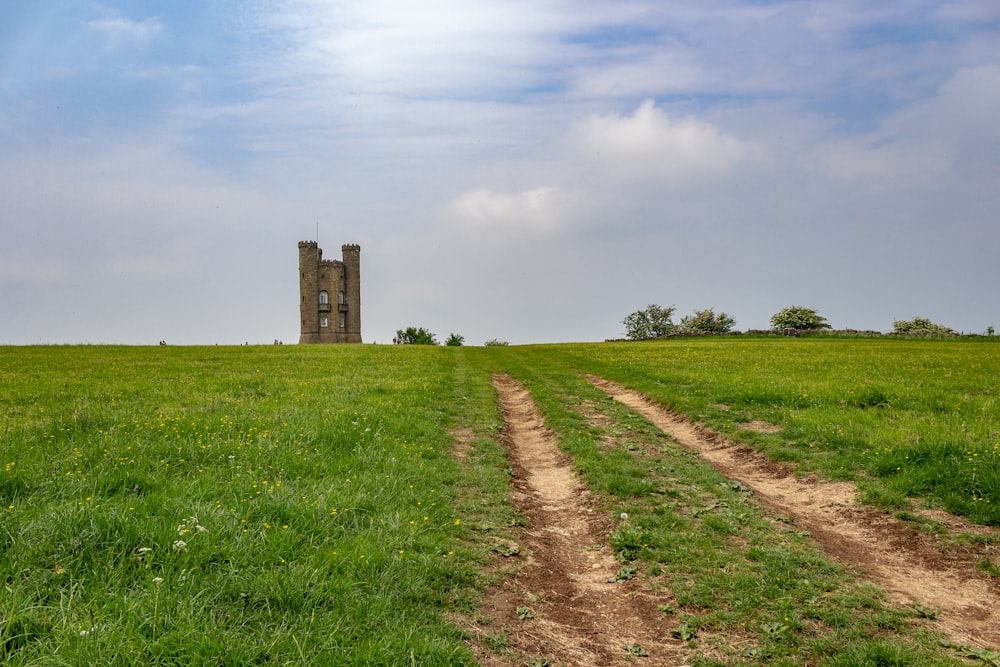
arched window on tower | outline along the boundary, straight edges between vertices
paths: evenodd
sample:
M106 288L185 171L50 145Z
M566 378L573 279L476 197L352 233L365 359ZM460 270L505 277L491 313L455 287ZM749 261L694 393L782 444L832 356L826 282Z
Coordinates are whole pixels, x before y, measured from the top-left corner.
M339 291L338 294L338 304L342 306L345 302L345 296L343 291Z
M328 292L324 290L319 293L319 301L320 305L329 305L329 297Z

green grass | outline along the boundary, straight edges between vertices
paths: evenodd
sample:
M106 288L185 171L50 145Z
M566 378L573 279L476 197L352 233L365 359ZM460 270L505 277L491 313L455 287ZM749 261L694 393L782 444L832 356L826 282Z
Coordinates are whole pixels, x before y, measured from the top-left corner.
M609 516L628 515L609 537L609 543L632 576L638 571L649 589L676 620L674 636L686 641L690 652L685 662L694 665L911 665L954 665L963 663L916 623L917 611L892 605L880 590L826 559L811 542L808 533L758 507L747 489L722 477L715 469L585 381L573 367L564 364L552 348L517 348L497 361L506 371L528 385L543 414L593 491L600 495ZM604 420L587 417L600 412Z
M989 342L960 342L831 338L827 339L702 339L633 344L575 345L528 348L523 352L577 370L599 374L645 393L681 413L754 446L773 457L830 478L857 481L870 500L888 509L905 510L907 498L916 498L985 525L1000 525L1000 383L1000 345ZM752 420L763 420L783 427L778 434L751 433L740 426Z
M473 663L459 631L444 619L444 611L471 607L484 554L469 537L511 523L501 451L489 436L499 427L489 383L468 373L459 356L428 348L391 349L367 346L295 348L6 348L0 361L3 411L0 544L3 584L0 651L4 664L394 664L413 659L419 664ZM451 429L474 428L474 453L462 467L451 458Z
M988 343L875 340L710 340L651 343L472 348L398 346L158 347L0 347L0 578L0 662L11 665L117 664L446 665L475 663L457 618L474 617L491 551L519 520L509 502L509 469L497 436L501 423L489 374L507 371L527 385L561 443L611 516L629 513L609 540L629 574L660 594L689 646L691 664L966 664L918 625L919 612L890 605L882 593L825 559L803 532L760 511L748 494L583 380L586 371L619 381L799 468L861 483L870 499L902 509L911 495L985 523L998 524L997 454L1000 347ZM779 434L759 434L739 428L753 418L783 426ZM451 455L459 430L469 446L466 458ZM498 630L489 643L506 652L509 642ZM586 416L593 410L607 415L600 427Z

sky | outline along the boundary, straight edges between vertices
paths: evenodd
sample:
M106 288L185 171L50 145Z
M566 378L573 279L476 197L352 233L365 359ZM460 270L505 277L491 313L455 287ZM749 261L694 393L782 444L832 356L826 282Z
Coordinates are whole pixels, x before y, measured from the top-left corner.
M362 336L367 343L389 343L398 328L425 327L442 341L453 332L475 346L493 338L517 344L602 340L624 336L624 317L651 304L676 307L675 319L709 308L732 315L739 330L768 328L771 315L792 304L814 309L834 327L891 331L895 320L920 316L968 333L1000 324L1000 6L995 0L286 0L70 1L0 2L0 343L233 344L299 340L297 242L317 239L327 258L338 259L342 243L361 244Z

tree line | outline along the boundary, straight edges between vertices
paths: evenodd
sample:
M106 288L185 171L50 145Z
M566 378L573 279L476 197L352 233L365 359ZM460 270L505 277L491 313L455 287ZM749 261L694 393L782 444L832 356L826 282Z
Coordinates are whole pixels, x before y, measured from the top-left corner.
M692 315L681 318L680 323L674 323L675 306L663 307L656 304L651 304L645 308L631 313L623 320L626 330L626 337L630 340L646 340L681 335L715 335L731 333L736 321L725 312L715 313L713 309L695 310ZM788 306L770 317L771 331L782 332L822 331L833 329L828 321L814 309L798 306ZM909 320L895 320L893 334L909 336L942 337L961 335L951 328L934 322L925 317L915 317ZM995 334L991 325L985 332L989 337Z
M712 308L696 310L676 323L672 321L677 309L673 306L663 307L656 304L651 304L630 314L622 322L625 326L625 335L628 340L649 340L674 336L722 335L732 333L736 322L733 317L724 312L716 313ZM826 319L814 309L799 306L788 306L770 317L771 332L786 332L823 331L833 329ZM961 335L954 330L923 317L915 317L909 320L895 320L893 334L905 336L944 337ZM439 345L436 335L425 328L412 326L397 330L393 343L400 344ZM445 346L462 346L465 342L464 336L452 332L444 342ZM492 339L485 342L485 346L508 346L508 341ZM984 335L993 336L995 329L990 325Z

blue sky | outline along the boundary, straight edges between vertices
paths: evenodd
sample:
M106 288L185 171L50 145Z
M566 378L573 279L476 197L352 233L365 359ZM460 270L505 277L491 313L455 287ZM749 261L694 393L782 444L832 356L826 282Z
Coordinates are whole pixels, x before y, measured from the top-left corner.
M991 0L786 2L553 0L549 2L452 0L140 2L51 2L0 4L0 343L236 343L298 340L297 241L316 237L330 258L343 242L362 245L363 336L367 342L389 342L396 329L423 325L443 338L455 331L475 345L493 337L517 343L600 340L623 335L622 318L649 303L676 306L678 317L706 307L731 314L740 329L767 327L771 314L791 304L815 308L837 328L891 330L893 320L923 316L970 333L1000 324L1000 187L1000 6Z

